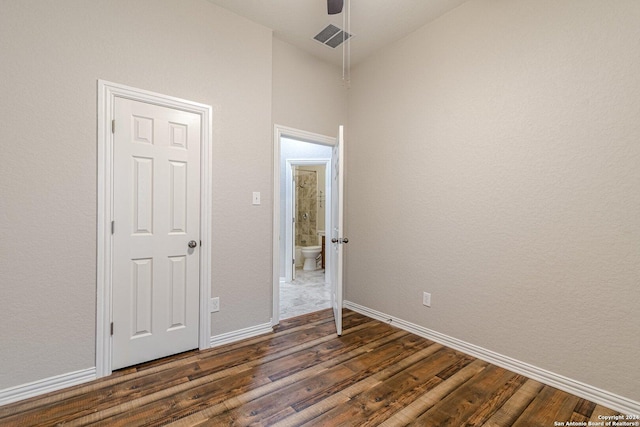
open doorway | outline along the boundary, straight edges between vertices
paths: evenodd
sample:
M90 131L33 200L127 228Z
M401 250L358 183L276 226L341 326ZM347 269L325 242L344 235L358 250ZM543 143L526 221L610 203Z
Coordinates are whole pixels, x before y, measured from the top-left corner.
M278 197L274 207L274 264L273 325L278 324L279 320L331 307L331 287L329 277L331 267L326 250L322 250L323 237L329 239L331 227L331 167L332 149L335 142L334 138L276 126L275 156L278 166L274 172L275 192ZM306 270L303 249L307 255ZM314 257L314 251L319 249L318 254Z
M322 159L315 157L331 147L322 146L318 147L310 143L290 140L283 138L282 153L286 163L284 182L286 203L284 219L285 229L285 263L284 280L280 280L280 320L293 317L331 307L331 289L325 274L327 265L326 240L326 226L330 224L330 211L327 204L331 199L330 170L331 158ZM303 155L311 156L305 159L292 159L287 157L293 153L297 156Z

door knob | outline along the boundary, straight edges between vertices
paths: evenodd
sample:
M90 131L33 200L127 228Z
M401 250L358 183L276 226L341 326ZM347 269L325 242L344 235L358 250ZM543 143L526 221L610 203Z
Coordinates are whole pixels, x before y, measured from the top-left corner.
M339 238L341 239L336 238L332 238L331 242L333 243L346 244L349 242L349 239L345 237L346 238Z
M338 239L336 238L332 238L331 241L333 243L338 243Z
M197 246L197 242L195 240L191 240L190 242L189 240L188 247L191 248L195 248Z
M344 238L343 238L341 243L347 244L349 241L350 240L346 237Z

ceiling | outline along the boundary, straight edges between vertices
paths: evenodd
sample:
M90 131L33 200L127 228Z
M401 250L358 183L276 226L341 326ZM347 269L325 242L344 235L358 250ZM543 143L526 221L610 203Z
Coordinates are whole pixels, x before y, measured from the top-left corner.
M420 27L469 0L351 0L351 65L355 65L380 48L402 38ZM330 23L343 29L343 14L328 16L326 0L208 0L211 2L273 30L276 37L300 48L328 62L342 66L342 48L331 48L316 41L312 38Z

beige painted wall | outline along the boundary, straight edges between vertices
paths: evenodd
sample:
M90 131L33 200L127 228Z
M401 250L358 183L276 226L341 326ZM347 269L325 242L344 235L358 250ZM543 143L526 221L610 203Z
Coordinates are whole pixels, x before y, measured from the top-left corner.
M585 383L640 401L639 341L640 319L640 96L640 2L633 0L518 0L472 0L386 49L353 70L349 103L347 201L347 299ZM421 305L422 291L432 292L432 309Z
M329 136L335 136L339 125L347 123L347 91L342 82L342 71L338 67L328 64L305 52L274 37L273 42L273 120L275 124L285 126Z
M101 79L214 105L212 295L221 297L221 310L212 319L213 335L269 322L271 315L271 279L272 123L271 119L272 31L238 17L203 0L68 0L51 2L0 0L0 114L2 118L1 142L3 163L0 174L0 389L95 366L96 234L96 167L97 79ZM251 206L251 191L262 192L262 206Z

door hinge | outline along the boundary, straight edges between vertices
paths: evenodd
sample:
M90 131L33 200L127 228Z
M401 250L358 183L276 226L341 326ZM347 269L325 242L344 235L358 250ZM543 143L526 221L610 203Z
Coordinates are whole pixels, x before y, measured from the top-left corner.
M295 259L292 259L292 264L295 265Z
M110 327L110 335L113 336L114 332L114 324L115 323L111 322Z
M113 119L111 123L111 129L112 133L115 133L115 119Z
M111 233L114 234L115 230L115 221L111 221Z

